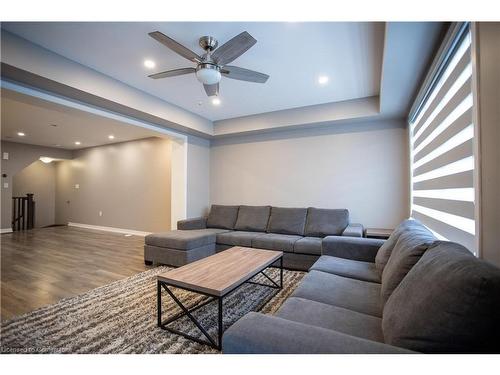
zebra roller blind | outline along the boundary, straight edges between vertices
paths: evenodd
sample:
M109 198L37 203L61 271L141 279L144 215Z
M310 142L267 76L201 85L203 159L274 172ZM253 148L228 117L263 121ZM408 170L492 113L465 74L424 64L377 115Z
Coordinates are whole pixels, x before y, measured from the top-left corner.
M459 242L477 255L475 235L474 151L473 145L475 132L472 112L473 102L472 89L471 40L470 32L468 28L460 36L442 71L434 86L428 93L409 125L410 142L411 190L411 216L426 225L439 238Z

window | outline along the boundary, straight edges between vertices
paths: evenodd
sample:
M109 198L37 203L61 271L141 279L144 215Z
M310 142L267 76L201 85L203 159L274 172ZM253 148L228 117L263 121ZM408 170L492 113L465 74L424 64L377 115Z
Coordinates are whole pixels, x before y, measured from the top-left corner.
M442 60L437 64L433 64L434 73L426 79L427 85L425 92L421 91L419 95L422 99L414 105L409 122L411 183L411 216L426 225L438 238L459 242L477 255L475 234L474 147L474 127L472 111L473 103L472 86L471 43L470 26L466 24L454 25L454 30L446 40L447 48L441 50L438 57Z

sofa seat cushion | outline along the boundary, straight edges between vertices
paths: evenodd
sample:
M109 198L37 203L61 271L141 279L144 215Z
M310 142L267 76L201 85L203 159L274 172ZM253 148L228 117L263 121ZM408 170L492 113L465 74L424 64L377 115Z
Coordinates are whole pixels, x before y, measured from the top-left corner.
M304 278L292 295L294 297L302 298L324 303L366 314L378 317L382 317L382 305L380 297L380 284L357 280L340 276L334 274L312 270Z
M253 239L263 234L262 232L237 231L232 231L230 232L226 232L217 234L216 239L217 244L229 245L234 246L239 246L252 247L252 239Z
M344 230L349 224L349 213L347 209L321 209L310 207L307 213L307 219L305 229L305 236L324 237L330 235L341 235Z
M243 206L243 205L239 208L237 220L235 226L235 230L244 231L265 232L266 230L269 219L271 207L269 206Z
M389 259L393 249L396 244L398 239L401 234L413 227L424 227L421 223L415 220L411 219L407 219L400 223L394 230L389 237L385 242L379 249L376 255L375 260L376 267L378 271L382 274L383 270L387 263Z
M275 315L281 318L297 322L333 330L358 337L374 341L383 342L382 325L382 319L374 316L360 313L340 307L330 305L306 299L291 297L284 303Z
M272 207L270 216L267 228L267 232L272 233L295 235L303 236L306 220L307 212L307 208L292 208Z
M354 260L329 256L321 256L315 264L311 268L310 270L320 271L354 279L376 283L380 283L380 276L376 268L374 263Z
M262 234L252 239L252 247L257 248L282 251L287 252L293 252L294 243L303 237L301 236L293 235L289 235L270 233L265 233L267 234Z
M321 255L322 243L322 239L315 237L304 237L297 241L294 245L294 252L297 253L317 255Z
M167 232L149 234L145 238L145 244L153 246L182 250L188 250L216 243L216 235L219 233L228 232L228 230L208 228L207 229L189 230L175 230Z
M385 305L382 325L385 341L390 344L423 352L444 353L500 353L500 269L487 262L477 259L463 246L450 242L441 242L424 254L420 260L411 270L393 293Z
M420 227L413 227L411 230L403 232L399 237L397 242L385 267L382 274L381 281L382 286L381 291L382 300L385 302L414 265L419 261L421 257L434 243L437 240L431 232L422 226Z
M239 206L216 205L212 205L207 220L206 227L211 228L230 229L230 230L234 229L238 214Z

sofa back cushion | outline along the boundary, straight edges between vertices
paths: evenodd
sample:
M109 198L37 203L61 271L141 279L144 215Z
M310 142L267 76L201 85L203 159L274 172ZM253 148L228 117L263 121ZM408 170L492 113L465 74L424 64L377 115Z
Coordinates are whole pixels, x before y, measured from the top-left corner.
M266 230L269 219L271 207L269 206L243 206L243 205L239 208L237 220L235 226L235 230L248 231L265 232Z
M270 216L267 228L267 232L274 233L296 235L304 235L304 231L307 213L307 208L292 208L272 207Z
M212 205L210 212L207 219L207 228L233 229L237 219L239 206L216 205Z
M475 257L461 245L450 242L441 242L425 253L404 279L388 300L384 308L382 324L385 343L417 351L426 352L454 353L465 352L500 353L500 269Z
M399 237L403 232L409 230L411 227L420 226L421 228L422 224L415 220L411 219L407 219L400 223L393 231L390 236L385 242L379 249L376 255L375 260L375 265L379 273L382 274L383 270L387 263L389 259L393 249Z
M404 231L399 237L388 261L383 271L381 279L381 297L384 304L392 293L414 265L418 262L425 251L433 245L436 240L433 234L424 227L414 227L407 231Z
M331 235L341 235L344 230L349 224L349 213L347 209L321 209L310 207L307 212L307 217L305 231L305 236L314 237L323 237Z

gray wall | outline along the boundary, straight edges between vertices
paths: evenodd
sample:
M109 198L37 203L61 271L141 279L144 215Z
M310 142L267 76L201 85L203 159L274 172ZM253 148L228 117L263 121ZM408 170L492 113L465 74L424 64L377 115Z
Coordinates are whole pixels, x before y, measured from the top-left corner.
M408 146L405 125L402 121L380 121L352 124L337 124L328 128L313 128L308 130L292 131L217 140L212 142L210 170L210 203L289 206L304 207L348 208L351 214L351 220L372 227L393 228L408 215Z
M70 222L151 232L168 230L170 226L170 201L171 141L159 138L146 139L97 147L75 151L73 160L57 162L56 221L60 223ZM74 187L79 183L79 189ZM102 210L102 216L98 215Z
M37 160L42 156L57 158L71 159L72 155L71 151L54 148L30 145L18 143L1 141L1 153L9 152L9 160L1 160L1 168L2 174L7 174L6 178L2 177L1 190L1 229L7 229L11 227L12 194L13 176ZM8 188L4 188L4 182L8 183Z
M206 215L208 210L210 188L209 184L210 178L210 142L204 139L192 136L188 136L187 167L187 217L194 217Z
M40 161L36 161L22 170L13 177L13 196L24 196L28 193L33 193L35 202L35 227L38 228L55 224L55 204L56 182L56 169L54 163L44 163Z
M477 50L478 76L478 93L477 91L480 146L479 150L480 172L480 202L481 206L480 223L480 242L481 256L500 267L500 250L498 232L500 225L500 196L499 192L500 182L500 133L499 129L500 123L500 88L500 22L481 22L475 24Z

